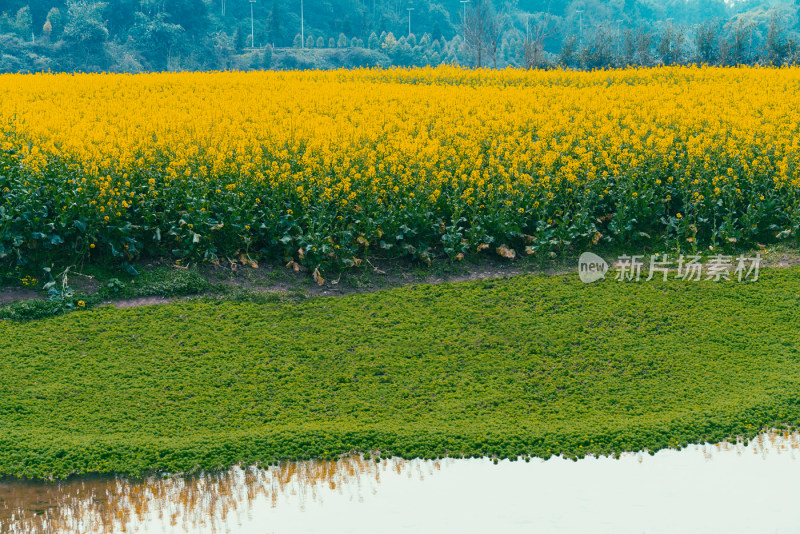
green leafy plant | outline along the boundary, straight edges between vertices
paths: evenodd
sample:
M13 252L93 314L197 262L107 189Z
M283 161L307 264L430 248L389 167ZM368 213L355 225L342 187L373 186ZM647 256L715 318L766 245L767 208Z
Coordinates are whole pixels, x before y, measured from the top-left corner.
M25 477L63 477L71 474L173 472L221 468L232 464L333 457L354 452L407 457L485 457L496 458L607 455L731 439L749 439L765 428L797 428L800 423L797 294L800 267L763 272L757 283L669 282L626 284L605 281L586 286L574 277L529 276L454 284L418 285L345 297L246 302L199 298L161 306L125 309L106 307L23 323L0 320L0 426L8 430L0 437L0 473ZM54 305L52 300L24 304L28 311Z

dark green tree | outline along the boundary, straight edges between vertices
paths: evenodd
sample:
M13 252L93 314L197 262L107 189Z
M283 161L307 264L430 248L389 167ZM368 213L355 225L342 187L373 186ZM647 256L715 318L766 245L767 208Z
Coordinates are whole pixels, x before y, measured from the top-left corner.
M672 65L681 62L683 54L685 37L682 31L679 27L669 24L663 30L659 38L657 46L657 50L663 64L668 65Z
M107 65L104 49L104 45L110 36L102 16L107 4L100 2L95 2L84 0L70 0L68 4L67 21L64 31L64 41L69 45L71 54L79 62L78 67L83 66L90 70L104 69Z
M33 33L33 20L30 8L26 6L19 9L16 13L14 24L14 27L18 36L25 40L31 40Z
M174 64L173 59L180 46L185 29L179 25L168 22L169 14L162 12L150 18L143 13L139 12L135 14L135 22L130 32L132 37L135 41L139 50L148 62L153 70L170 70L178 66Z
M284 46L285 42L284 27L283 14L280 0L273 0L269 18L269 41L278 47Z
M769 27L766 38L764 54L764 59L768 64L777 65L783 65L787 60L791 52L791 44L786 35L785 29L781 20L776 12L773 12L769 23Z
M61 12L58 8L53 7L49 11L45 21L50 23L50 38L54 40L59 39L64 30L64 19Z
M717 63L719 59L719 29L717 24L712 21L708 21L698 26L695 38L696 54L696 58L699 63L704 64L712 65Z
M578 66L578 41L576 36L570 36L562 40L562 44L559 56L558 57L558 62L562 67L573 68Z

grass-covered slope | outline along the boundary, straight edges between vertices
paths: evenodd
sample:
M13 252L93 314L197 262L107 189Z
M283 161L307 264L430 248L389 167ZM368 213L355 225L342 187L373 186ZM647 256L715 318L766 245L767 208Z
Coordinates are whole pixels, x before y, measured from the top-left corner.
M584 286L575 277L527 276L501 280L409 287L337 298L316 298L298 303L270 304L193 300L168 305L120 310L107 307L29 323L0 322L0 473L36 477L94 472L138 473L151 469L183 470L311 456L328 457L353 450L380 451L382 456L493 455L500 456L605 453L670 446L737 435L751 436L763 426L800 423L800 316L797 311L800 268L766 272L756 283L605 282Z

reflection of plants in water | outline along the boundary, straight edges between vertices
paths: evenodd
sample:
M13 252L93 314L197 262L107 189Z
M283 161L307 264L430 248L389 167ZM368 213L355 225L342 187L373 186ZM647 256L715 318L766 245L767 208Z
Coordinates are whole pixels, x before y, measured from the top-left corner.
M719 443L695 445L695 450L701 450L707 460L711 460L715 454L726 452L734 452L739 455L749 450L755 455L765 457L770 454L795 453L800 451L800 433L791 433L785 430L775 430L757 435L751 440L724 441Z
M21 481L0 484L0 532L25 533L29 532L46 533L132 531L140 522L157 520L176 529L210 531L225 530L225 526L235 525L240 515L260 505L269 504L276 508L281 497L294 496L302 509L309 500L322 500L325 491L347 492L360 500L365 493L377 491L377 486L387 474L423 479L442 467L441 461L405 460L394 458L377 462L355 456L333 461L308 461L290 462L262 469L253 467L181 477L177 476L152 477L135 481L118 478L83 478L49 484ZM779 431L759 435L748 443L742 441L695 445L691 449L700 451L710 460L717 454L750 452L762 455L800 452L800 434ZM635 456L641 461L647 453L639 453Z
M753 449L755 454L760 454L764 456L774 451L778 454L789 452L793 454L800 451L800 434L796 433L791 433L784 431L766 433L758 435L753 439L754 445Z
M23 481L0 484L0 532L56 532L109 532L130 529L131 525L156 518L170 525L214 530L236 519L237 512L248 510L258 500L268 500L275 508L281 495L297 495L301 505L309 498L316 500L320 498L318 490L324 488L341 492L346 487L358 494L380 483L382 473L391 470L399 474L412 471L423 476L423 462L394 459L376 462L358 457L350 457L331 462L309 461L292 462L263 469L253 467L182 477L177 476L153 477L135 481L118 478L83 478L49 484ZM424 463L428 471L439 468L439 461Z

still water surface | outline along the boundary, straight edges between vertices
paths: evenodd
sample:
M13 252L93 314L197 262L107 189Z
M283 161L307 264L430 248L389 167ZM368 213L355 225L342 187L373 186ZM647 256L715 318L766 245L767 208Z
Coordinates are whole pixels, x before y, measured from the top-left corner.
M619 459L589 458L575 462L559 458L521 462L457 459L431 461L391 459L378 463L353 457L335 462L299 462L266 469L247 468L193 477L158 477L132 482L121 479L82 479L53 484L13 482L0 483L0 531L5 532L260 533L491 532L694 533L800 533L800 434L762 434L747 445L708 444L650 454L625 454Z

